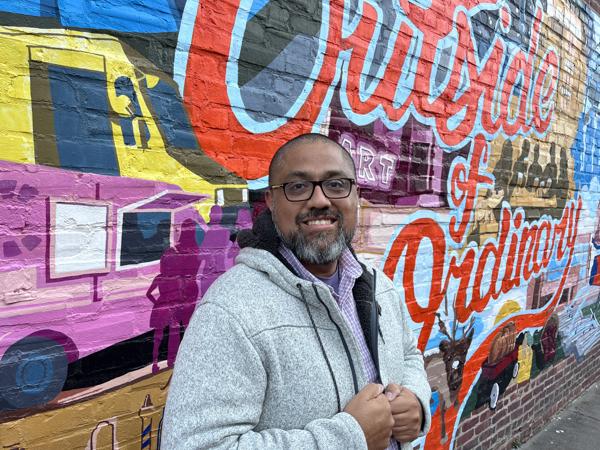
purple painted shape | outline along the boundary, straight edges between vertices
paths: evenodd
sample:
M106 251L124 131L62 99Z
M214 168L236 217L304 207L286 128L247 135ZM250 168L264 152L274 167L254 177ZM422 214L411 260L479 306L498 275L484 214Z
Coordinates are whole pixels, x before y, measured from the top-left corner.
M336 124L330 131L330 136L338 141L350 154L355 162L357 175L357 184L363 188L360 196L374 203L398 206L422 206L435 207L444 205L442 170L443 151L436 143L435 136L430 128L413 119L409 120L400 130L389 130L382 121L374 121L373 132L368 134L363 130L353 126L342 118L331 121Z
M237 215L235 229L236 235L242 230L252 228L252 214L250 209L243 208L239 210ZM232 244L227 254L227 259L226 266L230 267L234 265L235 259L239 253L240 249L236 239Z
M223 213L222 208L218 205L214 205L211 209L209 213L209 224L217 227L220 226L220 225L222 218Z
M148 262L140 266L123 267L118 265L118 254L124 234L120 228L119 215L140 205L148 204L160 197L169 194L173 204L164 204L166 210L173 213L172 229L177 230L181 227L181 236L176 233L172 242L177 242L174 248L179 250L179 259L187 246L185 219L192 219L195 224L204 224L191 202L208 196L183 193L178 186L158 181L75 172L51 167L0 161L0 186L4 188L0 195L11 196L2 201L0 212L0 228L20 230L18 238L0 232L0 274L13 282L15 302L3 306L3 312L9 314L2 319L2 328L10 331L9 336L0 341L0 359L9 346L30 335L51 329L52 333L71 343L70 360L84 357L115 344L152 330L149 325L153 307L146 295L147 287L139 284L142 279L153 280L160 272L160 260ZM108 273L75 275L59 279L52 279L48 276L51 265L60 254L56 254L46 234L52 227L52 200L81 204L101 204L110 206L110 225L106 250L109 269ZM187 308L179 309L178 318L185 322L197 299L193 292L199 290L197 275L195 279L183 283L187 288L182 299L188 302ZM194 264L182 263L183 270L190 272L198 271L199 261ZM26 300L32 294L39 304L32 308L31 302L19 301L22 294ZM72 289L73 294L67 301L61 300L66 289ZM5 254L15 255L22 250L21 256L9 257ZM93 301L95 288L99 301ZM185 277L178 275L179 282ZM173 341L170 349L176 348Z
M41 242L42 241L38 236L30 235L29 235L24 237L21 241L22 244L30 251L34 250Z
M9 241L7 241L3 243L3 253L5 257L14 257L19 255L22 253L17 243L13 240Z
M36 197L39 193L39 191L34 187L28 184L24 184L19 191L18 198L19 201L23 202L27 202Z
M76 361L79 357L79 351L73 342L70 338L61 333L58 333L52 330L46 328L44 329L33 333L29 336L37 336L52 340L56 342L62 346L65 350L69 363Z
M372 188L381 191L389 191L392 189L393 177L395 173L398 159L398 155L373 146L368 142L355 137L349 133L342 133L341 138L341 145L351 154L356 166L357 178L357 182L360 187Z
M178 243L164 252L160 260L160 273L155 277L146 294L148 298L153 304L149 325L155 329L153 352L153 372L158 372L159 347L162 340L164 329L168 327L168 351L167 360L169 368L173 366L179 345L181 327L187 327L195 308L199 292L197 281L197 276L200 264L199 249L195 239L196 229L196 221L187 218L182 224ZM153 292L158 288L158 297L153 296Z
M195 308L196 303L198 299L199 291L197 280L200 264L199 247L196 240L196 229L197 223L191 219L187 219L182 222L180 238L174 249L177 255L175 275L179 276L183 283L182 292L180 297L181 303L178 313L178 319L185 328L188 325Z
M243 208L245 209L240 209L238 212L236 223L236 228L239 230L250 228L252 225L252 217L250 209L247 209Z
M201 297L216 279L230 267L232 263L229 257L230 251L233 244L230 239L230 231L221 225L222 215L222 208L216 205L211 208L209 215L210 219L200 250L201 272Z
M178 209L209 197L207 195L172 192L168 192L161 195L161 196L138 207L136 209L140 210L149 209Z
M10 198L11 197L15 195L14 191L17 185L17 181L15 180L0 180L0 196L4 199Z

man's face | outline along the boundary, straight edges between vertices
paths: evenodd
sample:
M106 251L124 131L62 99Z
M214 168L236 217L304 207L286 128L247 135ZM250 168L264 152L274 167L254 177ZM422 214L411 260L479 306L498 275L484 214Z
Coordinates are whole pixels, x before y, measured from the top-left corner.
M282 187L267 191L266 200L268 206L271 210L277 230L285 245L292 250L301 261L313 264L324 264L337 260L344 249L350 242L354 234L357 217L358 195L354 184L349 196L341 199L327 199L320 186L316 186L311 198L305 201L291 202L285 196ZM300 143L285 154L274 172L270 185L274 185L301 180L318 181L339 178L356 178L350 163L344 156L341 149L332 144L315 141Z

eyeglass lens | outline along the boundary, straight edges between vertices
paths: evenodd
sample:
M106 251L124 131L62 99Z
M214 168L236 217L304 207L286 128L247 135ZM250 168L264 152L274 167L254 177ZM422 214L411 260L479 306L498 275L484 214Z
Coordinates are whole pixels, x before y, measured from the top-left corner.
M349 179L330 179L317 182L302 180L291 182L286 184L284 190L288 200L295 201L307 200L311 197L317 184L320 184L325 196L332 199L348 197L352 184Z

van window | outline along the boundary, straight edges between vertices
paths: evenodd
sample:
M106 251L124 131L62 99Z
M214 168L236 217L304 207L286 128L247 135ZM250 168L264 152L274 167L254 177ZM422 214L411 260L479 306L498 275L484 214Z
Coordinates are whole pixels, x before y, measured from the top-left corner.
M34 127L38 132L34 134L36 158L36 163L73 170L108 175L119 175L118 163L111 126L106 76L104 72L30 61L32 88L32 107Z
M121 236L120 266L140 264L159 260L164 251L170 246L171 213L167 212L128 212L123 214L123 224Z
M99 273L106 272L108 268L107 251L108 241L107 237L109 210L108 205L58 202L52 204L52 225L53 229L51 251L51 278L57 278L85 274Z

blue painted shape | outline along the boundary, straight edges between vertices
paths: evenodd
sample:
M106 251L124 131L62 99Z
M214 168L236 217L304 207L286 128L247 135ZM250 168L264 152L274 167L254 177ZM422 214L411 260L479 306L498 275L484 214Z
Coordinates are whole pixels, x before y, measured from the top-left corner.
M178 32L186 0L0 0L0 11L38 17L53 17L60 19L62 26L82 28L114 30L118 31L147 33L156 32Z
M142 436L144 436L150 433L151 429L151 422L142 432Z
M58 15L56 0L22 0L18 1L12 0L0 0L0 11L33 16L40 17L57 17Z
M248 20L255 16L270 0L253 0L252 4L249 11Z
M158 261L165 250L170 244L170 238L171 216L170 212L132 212L123 214L123 223L121 241L121 252L120 257L122 266L154 261Z
M60 11L60 19L63 26L96 29L107 29L121 31L145 33L164 32L178 32L182 12L181 8L184 6L180 0L57 0Z
M124 144L128 146L135 146L135 138L133 132L133 123L131 118L120 118L119 123L123 137Z
M109 110L106 75L101 72L52 65L48 65L48 70L51 96L54 108L54 117L57 148L61 167L79 171L110 175L119 175L118 164L109 117Z
M266 189L268 186L268 175L254 180L247 180L248 184L248 189L253 190L257 190Z
M170 213L166 212L147 212L149 213L139 214L138 217L138 228L142 234L145 239L150 239L154 237L161 232L159 227L162 222L170 220Z
M131 146L136 145L133 127L133 121L135 117L141 119L138 123L140 127L140 134L142 141L140 147L147 148L147 143L150 138L150 133L147 124L142 118L142 113L138 98L132 81L128 77L122 76L115 81L115 90L117 97L121 96L125 96L130 100L129 109L132 114L128 117L120 118L119 120L125 144Z
M184 92L189 52L193 35L194 26L198 9L199 0L182 0L185 4L182 10L182 18L185 14L186 20L181 21L178 36L178 40L175 51L173 66L173 77L179 88L179 92L183 95Z
M173 148L198 150L199 148L196 137L192 128L181 98L176 87L161 80L152 88L148 87L145 78L142 83L142 87L149 97L152 108L156 115L157 122L167 141L167 145Z
M447 336L438 331L435 335L432 335L426 345L426 350L430 350L439 348L441 341L448 339ZM482 335L485 325L482 318L477 314L473 326L474 332L474 336L478 336ZM456 338L459 339L463 337L464 328L466 324L460 324L457 330L457 334ZM448 320L447 326L450 328L454 325L452 320Z
M600 255L595 255L591 258L593 258L593 263L592 268L590 272L589 283L591 285L599 285L598 274L599 271Z
M129 98L131 102L130 106L135 116L141 116L141 109L133 83L129 77L123 76L117 78L115 82L115 92L118 97L123 95Z
M574 177L578 189L590 185L593 178L598 176L598 166L600 143L600 15L593 14L588 24L587 33L589 43L587 47L588 54L586 88L584 108L578 124L578 129L572 149L572 154L575 165Z
M206 233L204 229L198 225L196 225L195 230L195 239L198 246L201 246L204 239Z
M431 396L430 409L431 415L434 415L437 408L438 408L440 401L440 396L438 392L434 391Z

